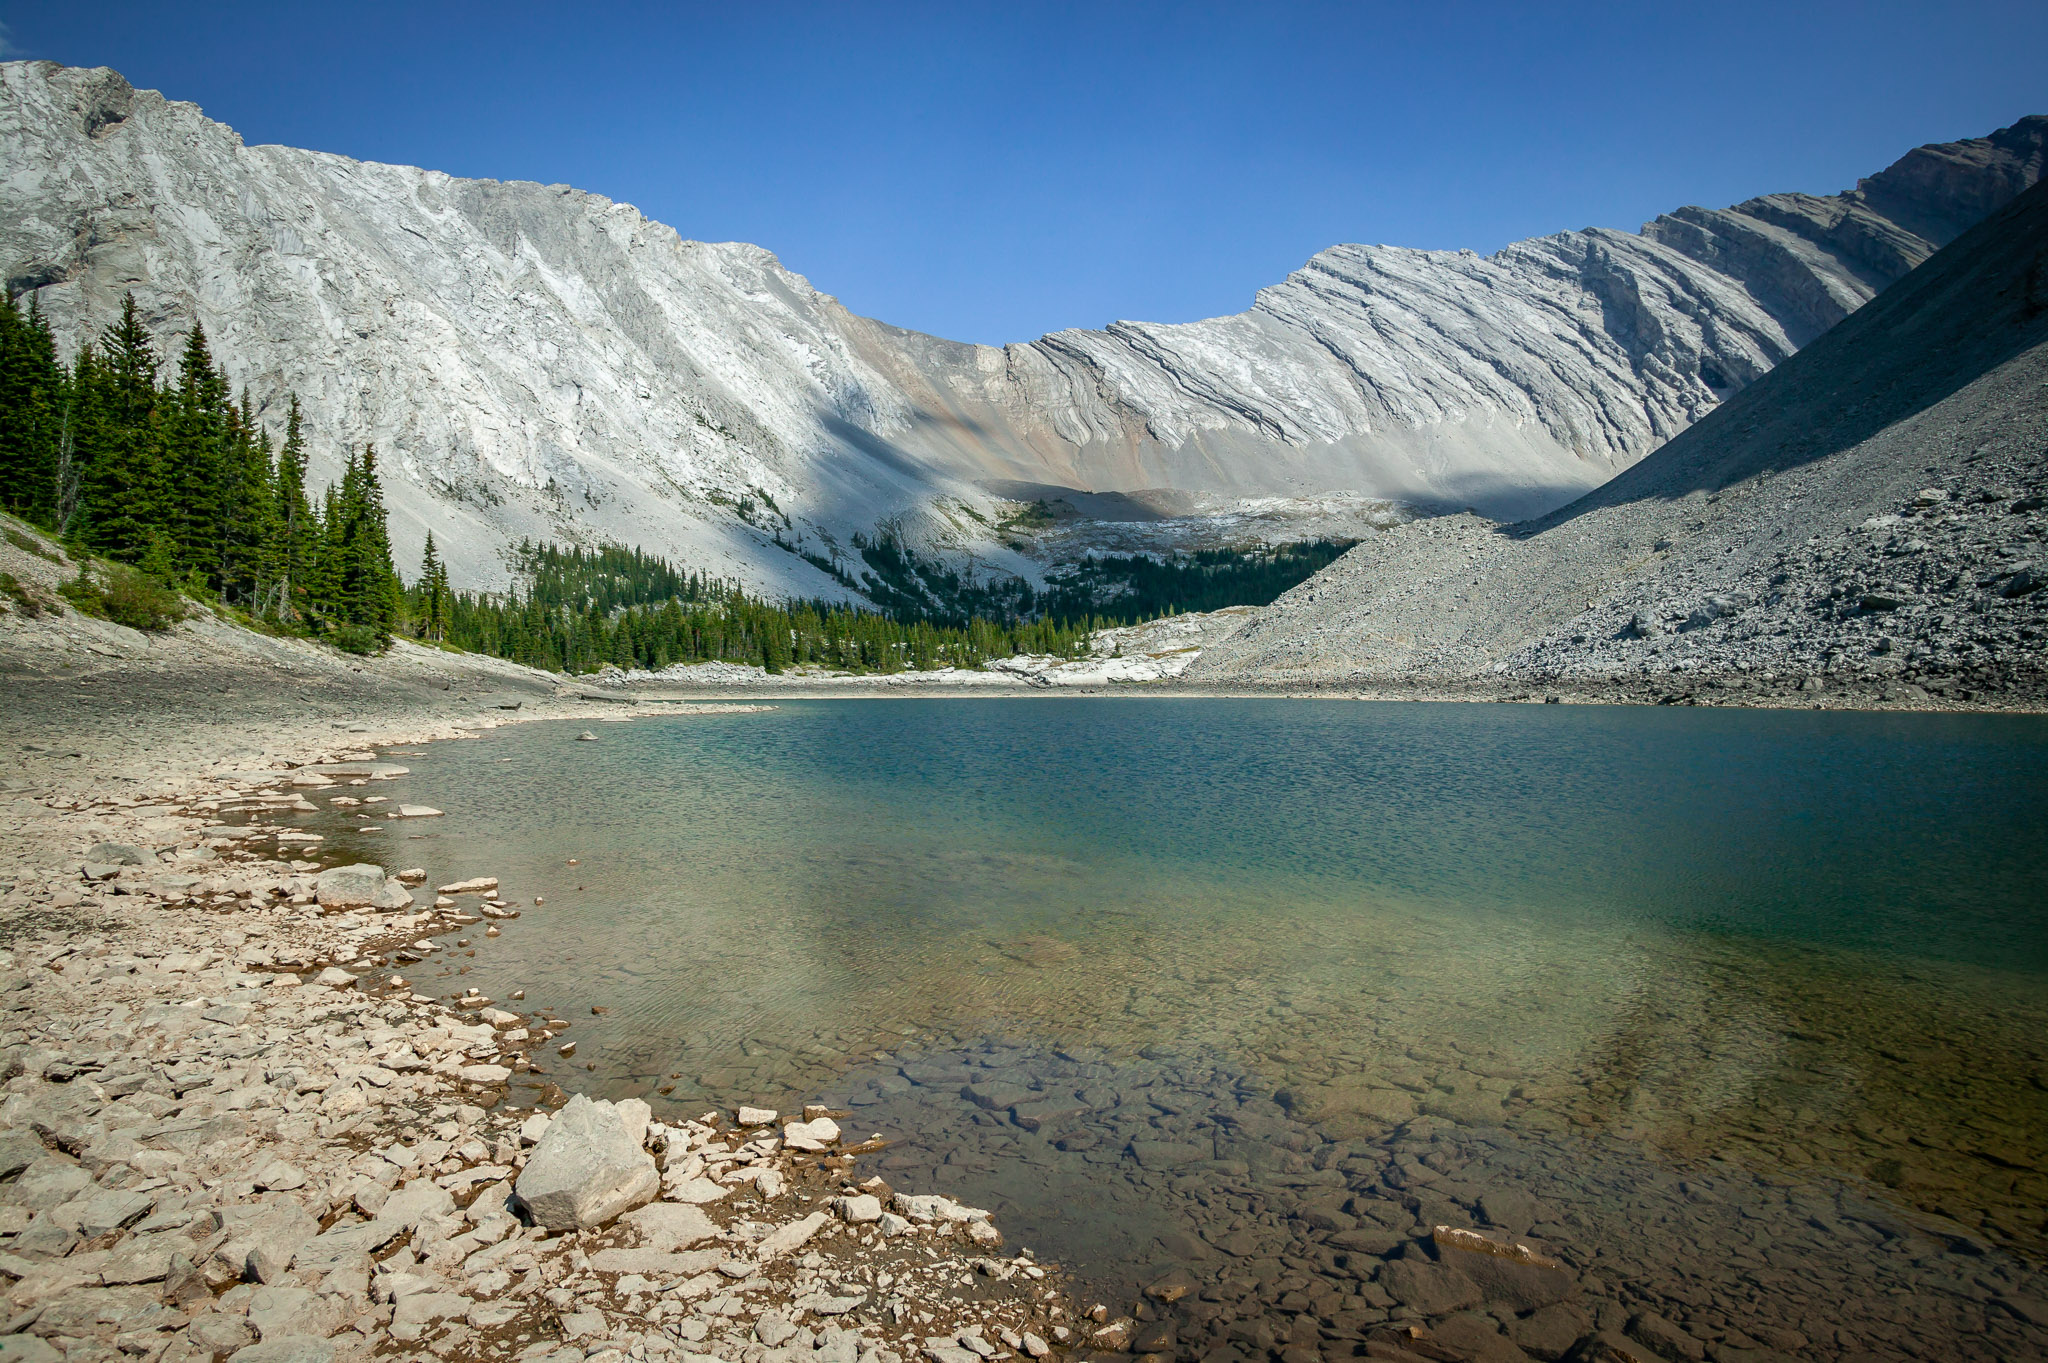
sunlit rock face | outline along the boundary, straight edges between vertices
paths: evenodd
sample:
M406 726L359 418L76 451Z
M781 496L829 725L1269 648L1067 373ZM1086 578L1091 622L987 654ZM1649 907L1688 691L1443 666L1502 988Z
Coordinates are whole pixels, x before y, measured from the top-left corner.
M840 595L840 586L800 555L840 559L855 533L886 524L916 542L976 555L989 570L1034 571L995 540L988 483L1294 498L1335 491L1514 516L1549 509L1627 467L2039 177L2048 119L2030 118L1989 138L1920 149L1844 196L1774 195L1721 211L1682 209L1633 234L1590 228L1512 245L1494 256L1350 245L1327 249L1238 315L1182 325L1126 323L999 348L954 343L855 316L758 246L691 242L629 206L563 186L473 180L242 140L193 106L132 88L117 73L36 62L0 65L0 260L15 293L32 290L69 350L111 319L131 289L168 353L196 321L274 429L288 391L298 392L316 440L315 479L337 473L343 441L378 445L401 558L411 559L430 528L464 584L502 582L505 546L522 538L623 539L768 589Z

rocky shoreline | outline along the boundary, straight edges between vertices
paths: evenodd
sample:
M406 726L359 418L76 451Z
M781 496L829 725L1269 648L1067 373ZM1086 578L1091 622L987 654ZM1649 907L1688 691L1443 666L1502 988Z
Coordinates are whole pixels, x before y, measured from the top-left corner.
M518 1000L433 999L396 972L448 945L440 940L526 910L483 880L425 890L426 868L320 867L306 856L317 836L265 829L264 812L305 809L310 794L367 804L378 780L402 772L353 746L415 743L466 731L445 726L351 737L351 750L283 754L273 736L266 768L132 778L118 792L89 766L30 795L18 778L7 823L8 885L0 897L0 1071L0 1270L10 1302L0 1359L300 1362L381 1357L604 1359L714 1356L732 1363L1042 1357L1078 1339L1058 1273L1005 1250L986 1213L863 1178L855 1165L880 1144L851 1141L823 1109L786 1121L759 1109L656 1121L643 1102L604 1103L550 1089L540 1110L506 1103L507 1081L575 1050L562 1018L521 1016ZM531 717L584 713L588 705L541 702ZM42 744L28 760L66 758Z

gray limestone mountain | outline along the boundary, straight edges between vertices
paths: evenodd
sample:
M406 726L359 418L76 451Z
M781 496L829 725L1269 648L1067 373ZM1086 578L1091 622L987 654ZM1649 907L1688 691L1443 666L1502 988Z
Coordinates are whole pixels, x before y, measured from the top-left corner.
M32 289L68 347L93 334L131 290L167 345L201 320L219 358L270 418L296 387L322 443L315 476L334 473L341 440L377 443L402 562L431 529L462 585L503 581L503 546L521 537L627 541L769 590L842 594L813 561L842 560L855 533L889 527L914 543L963 553L986 570L1037 576L1042 565L1006 545L998 491L1169 492L1180 506L1343 493L1506 515L1538 514L1608 480L1792 354L1976 220L2040 178L2048 118L2032 117L1987 138L1923 148L1841 196L1773 195L1724 210L1681 209L1634 234L1593 228L1517 243L1491 256L1379 246L1332 246L1237 315L1178 325L1123 323L998 348L954 343L856 316L755 245L692 243L626 205L559 185L473 180L278 146L251 146L192 106L134 89L114 71L21 61L0 66L0 267L16 295Z
M1882 295L1689 430L1586 497L1532 521L1506 527L1463 515L1410 523L1376 535L1269 607L1184 674L1201 682L1588 685L1595 693L1690 699L1773 691L1807 696L1840 690L1919 703L1928 695L2040 705L2048 687L2048 383L2048 185L2037 184L1951 243Z

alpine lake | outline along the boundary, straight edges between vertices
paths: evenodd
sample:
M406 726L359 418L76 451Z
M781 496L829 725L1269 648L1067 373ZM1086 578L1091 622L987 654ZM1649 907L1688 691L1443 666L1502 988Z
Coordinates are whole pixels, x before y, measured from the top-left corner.
M299 817L326 837L322 861L427 867L435 883L492 874L523 910L494 940L446 941L407 975L422 993L482 993L572 1021L573 1059L547 1049L511 1101L535 1101L544 1082L652 1102L658 1116L821 1101L849 1111L848 1137L888 1140L855 1174L993 1209L1009 1241L1066 1267L1083 1296L1140 1319L1134 1351L1189 1358L1349 1358L1375 1330L1426 1324L1439 1351L1472 1358L1554 1357L1585 1329L1626 1331L1646 1357L2023 1359L2048 1354L2048 717L1130 697L780 700L772 712L517 724L394 756L410 774L357 792L441 807L444 818L376 823L375 805ZM1477 1229L1558 1261L1565 1273L1481 1291L1443 1266L1437 1226Z

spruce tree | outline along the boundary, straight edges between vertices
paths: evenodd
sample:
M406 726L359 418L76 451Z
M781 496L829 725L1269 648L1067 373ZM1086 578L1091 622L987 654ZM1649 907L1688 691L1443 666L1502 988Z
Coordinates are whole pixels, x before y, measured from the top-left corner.
M392 562L381 489L376 472L374 447L366 445L359 457L351 457L340 494L340 512L343 522L339 561L341 574L336 597L342 623L368 628L382 641L388 641L397 625L402 594Z
M308 609L316 621L331 627L343 623L341 585L345 577L344 566L347 527L342 508L340 485L329 483L323 491L321 513L319 519L321 530L306 595ZM356 455L351 451L348 456L348 469L353 470ZM345 470L344 483L349 480Z
M195 323L180 358L178 383L170 396L163 426L165 526L174 546L180 576L221 591L226 586L226 527L233 506L230 438L232 418L225 380L213 365L202 326Z
M277 592L285 546L274 481L272 451L269 438L256 419L253 403L246 389L231 421L228 465L230 513L223 531L225 557L222 590L224 598L241 603L253 612L279 615Z
M57 521L60 488L57 465L67 393L66 374L57 359L53 338L34 297L25 316L10 296L0 292L0 508L53 528Z
M285 439L278 453L271 485L273 508L270 516L277 541L276 557L278 617L289 624L302 618L306 595L314 579L322 530L305 493L306 452L299 401L294 393L289 396Z
M81 461L77 520L72 531L93 551L124 562L140 562L162 538L158 526L160 489L158 472L157 359L147 331L140 322L132 293L124 298L121 318L102 333L99 356L88 366L89 353L82 353L74 374L74 439Z
M420 637L437 642L446 640L450 621L450 595L446 566L438 556L432 532L427 531L418 593L420 604Z

